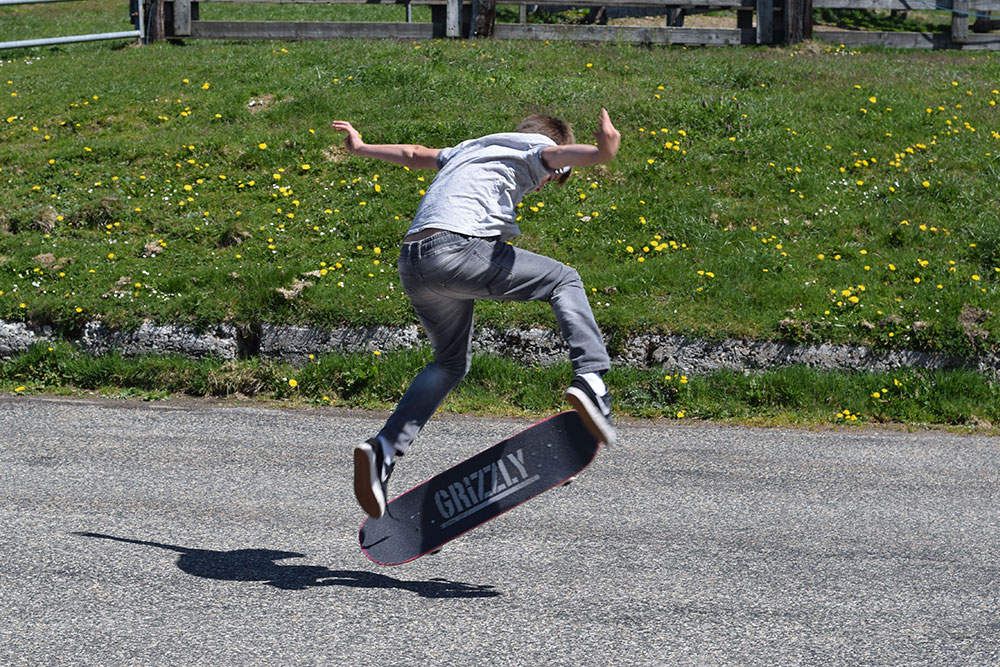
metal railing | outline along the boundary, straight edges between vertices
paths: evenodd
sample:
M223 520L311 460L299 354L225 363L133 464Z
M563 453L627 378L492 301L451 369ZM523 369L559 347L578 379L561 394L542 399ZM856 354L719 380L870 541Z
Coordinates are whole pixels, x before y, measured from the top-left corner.
M0 42L0 50L85 42L121 39L136 39L143 41L145 36L143 16L143 2L138 2L138 19L136 23L138 29L127 31L123 31L29 39ZM37 4L79 1L77 0L0 0L0 7L14 5Z

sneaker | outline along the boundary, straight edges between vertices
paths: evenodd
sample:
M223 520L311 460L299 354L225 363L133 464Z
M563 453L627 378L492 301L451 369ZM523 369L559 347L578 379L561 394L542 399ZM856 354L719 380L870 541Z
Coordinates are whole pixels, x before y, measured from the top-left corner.
M616 440L616 434L612 425L611 404L610 393L606 393L602 396L597 396L587 382L579 376L574 378L565 394L567 400L580 415L585 425L594 437L607 445L613 445Z
M355 447L354 453L355 475L354 479L355 495L362 508L372 519L380 519L385 513L387 501L387 483L392 471L393 465L385 466L384 456L381 444L377 438L373 438Z

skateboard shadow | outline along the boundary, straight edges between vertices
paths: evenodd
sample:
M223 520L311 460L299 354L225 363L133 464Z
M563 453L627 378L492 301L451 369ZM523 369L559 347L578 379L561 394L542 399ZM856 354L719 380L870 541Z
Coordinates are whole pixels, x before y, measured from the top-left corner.
M407 581L366 571L333 570L324 566L278 564L279 560L305 557L302 553L264 549L242 549L227 551L193 548L89 532L75 532L77 536L108 540L162 549L180 554L176 566L188 575L215 580L257 582L283 590L304 590L311 587L336 586L373 589L382 588L393 588L412 592L426 598L478 598L497 597L501 595L493 586L470 584L435 578L425 581Z

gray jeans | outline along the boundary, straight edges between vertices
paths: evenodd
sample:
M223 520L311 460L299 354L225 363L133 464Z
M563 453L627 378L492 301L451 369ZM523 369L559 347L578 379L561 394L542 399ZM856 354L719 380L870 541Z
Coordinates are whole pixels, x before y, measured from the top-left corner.
M413 381L379 435L403 454L441 403L470 369L474 305L476 300L520 301L542 300L551 305L561 332L568 344L570 361L576 374L608 371L610 360L578 272L556 260L517 248L497 239L478 238L442 231L418 241L403 244L398 264L401 283L433 347L434 359Z

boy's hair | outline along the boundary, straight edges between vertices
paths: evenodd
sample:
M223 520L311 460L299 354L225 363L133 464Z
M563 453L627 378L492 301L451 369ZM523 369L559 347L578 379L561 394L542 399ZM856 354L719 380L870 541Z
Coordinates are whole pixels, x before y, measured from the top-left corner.
M515 129L515 132L541 134L551 139L558 145L565 145L574 143L575 139L572 126L564 120L543 114L537 114L524 118ZM557 181L560 185L564 185L570 176L572 170L568 169L564 173L560 174Z

